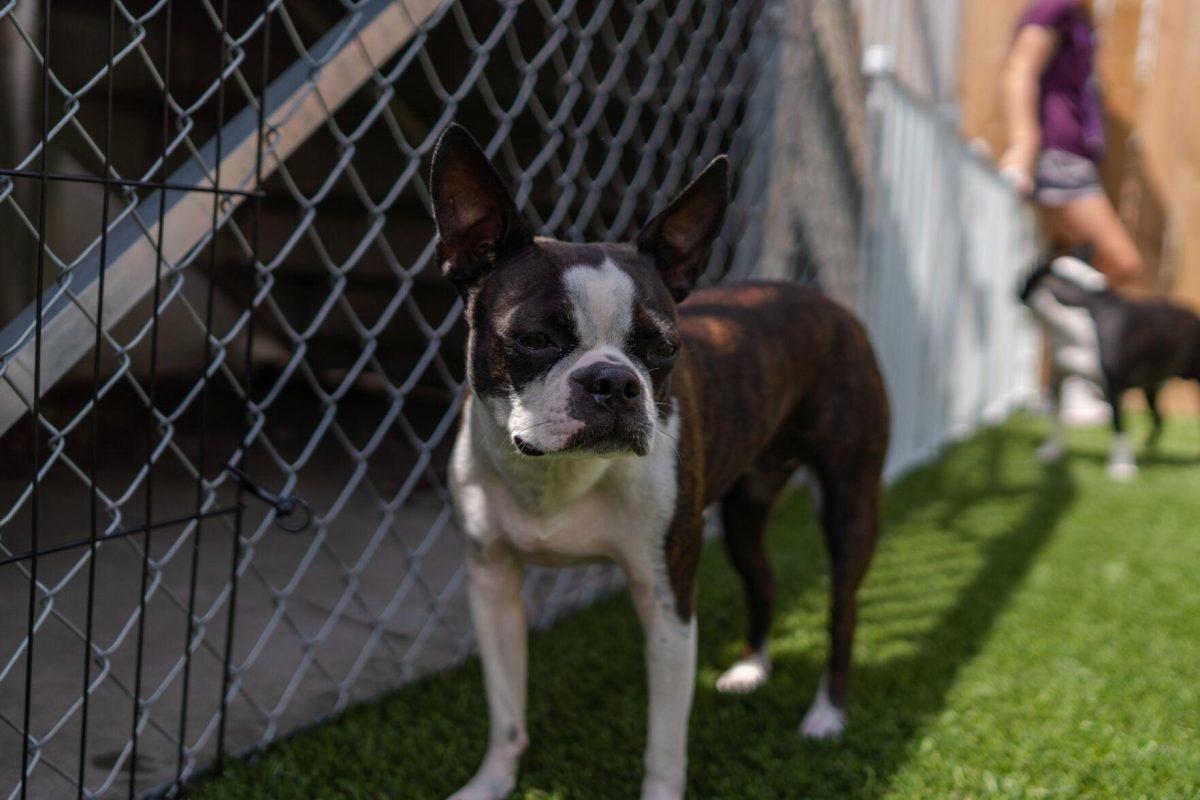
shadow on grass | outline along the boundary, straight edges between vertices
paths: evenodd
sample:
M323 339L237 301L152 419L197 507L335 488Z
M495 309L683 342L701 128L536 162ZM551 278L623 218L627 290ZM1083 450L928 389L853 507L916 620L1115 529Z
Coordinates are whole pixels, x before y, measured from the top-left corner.
M885 534L899 539L883 545L875 568L887 570L864 587L851 709L851 728L840 743L802 741L794 731L821 673L826 645L823 628L805 634L806 649L776 654L772 684L740 707L749 717L743 725L721 712L722 723L705 730L702 722L693 725L692 786L696 797L879 797L887 792L891 778L917 746L924 726L942 710L960 669L979 653L991 629L1077 493L1066 470L1025 468L1025 482L1016 483L1006 476L1005 459L1031 459L1034 444L1028 432L1006 428L985 432L974 441L952 451L936 465L913 474L889 492ZM795 572L781 570L781 609L807 601L823 619L827 581L823 553L817 548L805 548L810 561ZM736 586L725 583L720 596L701 604L702 615L714 601L719 608L739 604ZM729 704L732 700L717 696L709 683L697 703L700 721L708 708ZM703 648L702 665L736 649L729 644ZM755 722L764 714L777 718L779 706L786 708L783 730L764 730L779 721ZM788 760L783 770L759 758L767 755ZM757 792L739 792L738 781L757 786ZM702 621L702 633L737 636L740 631L706 631ZM760 747L764 737L779 740L769 747Z
M1157 442L1153 441L1151 433L1152 426L1149 413L1140 411L1136 412L1126 409L1124 414L1126 426L1138 463L1143 466L1192 467L1200 463L1200 436L1195 424L1195 418L1187 415L1167 415L1162 434ZM1067 437L1065 464L1074 460L1103 466L1108 463L1112 437L1111 428L1106 424L1069 430Z
M1034 437L1028 426L1010 426L986 432L951 451L935 465L912 474L889 492L883 542L863 595L849 731L839 743L809 742L795 732L815 688L826 652L827 568L820 536L805 499L799 496L786 503L772 529L772 554L780 585L774 677L758 692L745 698L720 697L712 686L716 675L739 650L745 622L741 589L719 546L707 548L702 565L700 603L700 673L690 733L689 798L880 797L919 745L925 728L944 708L961 669L973 659L1077 492L1067 472L1033 467ZM234 766L230 775L199 788L199 798L266 797L443 798L469 778L482 756L487 724L479 662L474 660L458 669L411 686L381 702L352 710L334 723L271 748L258 766ZM515 798L635 798L640 784L646 708L640 630L627 598L607 600L531 640L529 702L530 746Z
M1142 447L1134 451L1138 466L1192 467L1200 463L1200 450L1193 456L1176 453L1164 453L1161 447ZM1069 464L1072 460L1102 465L1107 465L1110 456L1107 451L1093 449L1079 450L1069 450L1064 458L1064 463Z

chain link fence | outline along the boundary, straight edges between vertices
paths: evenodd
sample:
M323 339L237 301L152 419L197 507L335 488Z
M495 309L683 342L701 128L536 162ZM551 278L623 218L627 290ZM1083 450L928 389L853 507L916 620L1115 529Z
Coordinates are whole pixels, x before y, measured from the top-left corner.
M472 650L459 549L442 475L463 387L459 298L436 275L426 176L431 146L449 121L461 122L483 143L536 227L564 239L626 239L712 156L728 151L735 173L734 202L704 280L765 274L836 285L856 272L863 133L856 29L845 4L812 0L237 0L10 0L0 5L0 274L0 797L109 797L172 793L199 771L466 657ZM613 568L530 572L530 622L542 627L619 585Z

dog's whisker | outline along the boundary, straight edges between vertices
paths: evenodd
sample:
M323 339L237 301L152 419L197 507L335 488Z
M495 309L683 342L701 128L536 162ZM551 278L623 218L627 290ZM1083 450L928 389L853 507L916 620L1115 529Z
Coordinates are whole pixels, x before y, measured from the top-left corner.
M677 446L680 442L679 437L672 434L664 428L659 428L657 432L662 435L674 442ZM649 436L653 431L648 430L644 432Z
M520 436L532 430L546 425L553 424L556 420L548 420L530 425L520 430L512 432L512 436Z

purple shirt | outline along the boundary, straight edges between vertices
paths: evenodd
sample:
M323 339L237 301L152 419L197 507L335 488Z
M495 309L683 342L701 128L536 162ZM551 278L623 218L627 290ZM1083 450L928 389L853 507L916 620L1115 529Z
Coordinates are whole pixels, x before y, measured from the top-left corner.
M1058 35L1058 47L1041 76L1039 112L1042 133L1042 148L1063 150L1098 162L1104 151L1104 131L1102 110L1093 75L1095 49L1094 32L1077 0L1033 0L1021 17L1017 27L1018 32L1026 26L1033 25L1048 28Z

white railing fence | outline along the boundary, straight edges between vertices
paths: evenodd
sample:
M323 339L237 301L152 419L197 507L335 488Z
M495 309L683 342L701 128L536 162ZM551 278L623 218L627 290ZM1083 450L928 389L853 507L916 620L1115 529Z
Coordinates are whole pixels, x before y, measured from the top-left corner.
M887 47L892 57L892 72L896 80L923 98L949 106L954 105L957 86L960 34L964 0L856 0L863 46L867 49L878 46Z
M876 46L868 50L864 61L869 80L868 117L871 156L863 222L863 294L860 306L883 364L893 410L893 435L887 475L894 477L937 454L941 447L1003 417L1015 407L1037 396L1038 336L1016 298L1017 284L1036 256L1037 241L1034 214L989 163L969 148L944 108L920 97L897 78L891 49Z

